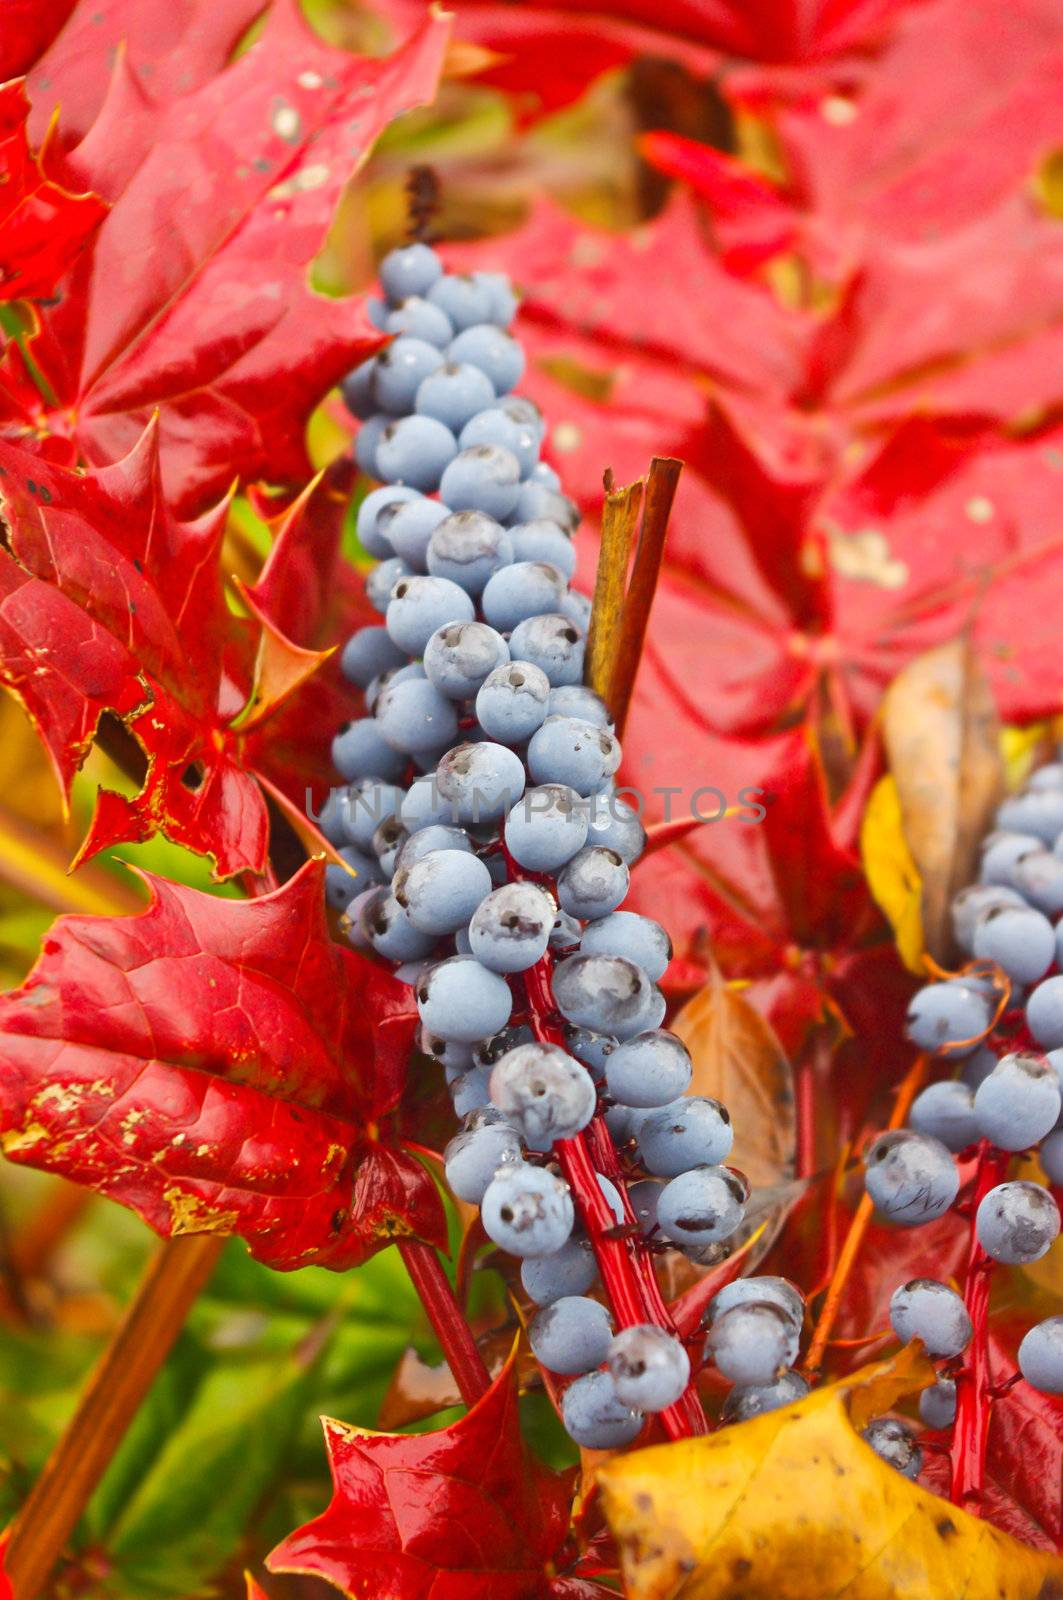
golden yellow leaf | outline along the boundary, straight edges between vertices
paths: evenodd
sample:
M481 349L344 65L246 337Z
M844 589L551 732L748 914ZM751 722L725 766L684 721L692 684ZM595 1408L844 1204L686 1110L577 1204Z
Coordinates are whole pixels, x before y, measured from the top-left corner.
M935 1380L927 1359L910 1347L891 1362L877 1364L786 1408L704 1437L654 1447L608 1461L598 1472L605 1513L619 1544L626 1595L632 1600L857 1600L1059 1600L1063 1595L1063 1559L1031 1549L906 1479L878 1457L858 1435L872 1417L889 1410L900 1397Z
M988 681L969 640L964 638L929 652L910 663L893 682L883 700L882 727L891 773L896 782L904 835L922 881L922 931L928 952L941 963L952 956L950 905L954 894L973 879L979 845L995 809L1003 778L997 714Z
M784 1182L793 1177L796 1131L793 1085L790 1064L774 1031L762 1015L714 970L707 985L688 1001L671 1025L690 1051L694 1066L690 1093L713 1097L726 1106L734 1124L735 1144L728 1161L746 1174L755 1190Z
M888 773L874 786L861 823L860 846L863 865L871 894L891 924L902 961L912 971L923 976L922 882L904 834L896 782Z

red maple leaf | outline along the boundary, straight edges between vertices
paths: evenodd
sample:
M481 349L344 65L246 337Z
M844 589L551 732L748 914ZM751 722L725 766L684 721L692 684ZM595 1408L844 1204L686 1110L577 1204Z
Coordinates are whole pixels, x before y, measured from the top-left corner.
M157 429L151 426L132 453L114 466L81 474L53 466L0 442L0 510L8 535L0 556L0 678L21 698L43 737L65 794L107 713L122 721L146 762L142 786L132 798L102 790L81 859L122 840L146 838L159 830L191 849L213 857L218 877L263 869L268 841L268 816L260 785L283 800L297 825L307 783L323 784L329 738L341 716L338 688L299 692L323 660L321 651L297 647L270 619L273 592L244 593L256 616L238 619L226 605L218 564L226 505L189 524L177 521L162 494ZM338 540L344 505L328 481L312 488L291 508L278 533L275 561L288 560L304 540L320 549Z
M162 1235L207 1231L240 1234L255 1257L278 1269L317 1263L340 1270L359 1263L400 1234L445 1243L444 1217L435 1185L422 1167L390 1140L382 1121L398 1102L417 1018L409 989L373 963L330 940L323 901L323 865L313 860L277 892L249 902L222 899L150 876L151 905L134 918L63 917L55 924L24 987L0 999L0 1142L9 1160L54 1171L129 1206Z
M405 47L385 60L356 56L326 45L309 31L294 0L274 0L260 39L217 74L185 92L163 72L165 94L122 53L115 62L105 102L85 136L61 161L64 180L96 189L112 206L108 217L52 305L44 310L32 348L40 392L30 384L18 346L8 346L5 363L7 432L35 449L40 439L63 441L69 457L107 465L128 453L157 409L166 493L182 514L195 513L225 490L235 475L301 484L311 472L303 434L309 412L348 369L380 343L358 296L339 300L314 292L307 277L344 186L380 132L397 113L433 97L449 28L443 15L431 15ZM86 53L75 57L80 73L103 78L108 72L106 38L82 27ZM54 47L61 55L79 17L74 17Z
M334 1491L328 1510L286 1538L267 1559L270 1571L315 1574L353 1597L387 1594L397 1600L575 1600L590 1600L605 1593L598 1585L574 1575L554 1575L568 1534L574 1485L572 1473L555 1474L532 1457L519 1431L515 1362L511 1359L476 1406L448 1428L412 1436L372 1433L326 1418L322 1420Z
M49 295L107 212L107 206L94 194L72 193L49 175L44 154L31 151L26 132L28 107L23 80L17 79L0 85L0 301L38 298Z

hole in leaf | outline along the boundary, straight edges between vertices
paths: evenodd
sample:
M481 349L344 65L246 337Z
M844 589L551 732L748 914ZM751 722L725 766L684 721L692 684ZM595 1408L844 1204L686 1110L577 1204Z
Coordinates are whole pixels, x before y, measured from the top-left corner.
M189 764L181 775L181 784L194 794L200 789L205 779L206 772L204 764L200 759Z

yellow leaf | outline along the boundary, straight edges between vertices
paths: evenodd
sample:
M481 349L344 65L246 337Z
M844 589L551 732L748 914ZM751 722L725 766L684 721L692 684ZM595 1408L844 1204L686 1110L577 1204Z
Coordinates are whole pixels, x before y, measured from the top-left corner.
M904 835L897 785L892 776L886 775L874 786L861 824L860 845L863 864L871 894L891 924L902 960L910 970L920 975L925 975L921 902L922 898L922 881Z
M905 1478L879 1458L858 1435L872 1417L889 1410L902 1395L925 1386L936 1376L926 1359L911 1346L893 1361L872 1366L791 1406L699 1439L684 1440L611 1459L598 1472L605 1513L619 1544L626 1595L632 1600L862 1600L1056 1600L1063 1595L1063 1559L1034 1551Z
M953 894L974 879L979 846L996 806L1003 779L997 715L989 683L968 638L964 638L926 653L909 664L890 685L882 705L882 728L891 773L896 782L904 835L922 882L922 923L926 949L938 962L947 962L953 955L950 910Z

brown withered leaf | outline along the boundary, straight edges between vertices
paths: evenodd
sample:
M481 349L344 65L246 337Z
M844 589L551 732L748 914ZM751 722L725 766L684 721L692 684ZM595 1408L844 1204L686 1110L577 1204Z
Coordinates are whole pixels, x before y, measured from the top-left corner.
M904 1477L875 1454L858 1434L871 1418L891 1409L899 1398L934 1381L934 1370L912 1345L891 1362L874 1365L837 1384L815 1390L799 1403L707 1436L670 1443L612 1459L598 1471L605 1513L620 1547L625 1594L632 1600L824 1600L828 1595L860 1600L1058 1600L1063 1594L1063 1559L1025 1546L982 1519L974 1518Z
M711 1096L724 1104L732 1119L736 1139L729 1161L747 1176L754 1191L788 1183L794 1175L796 1120L791 1067L780 1042L764 1017L714 969L706 986L685 1005L670 1026L690 1050L693 1062L692 1094Z
M922 921L926 950L941 963L953 956L949 911L952 896L973 878L978 845L991 820L1003 783L999 720L988 679L967 637L928 652L910 663L895 679L882 702L882 729L891 772L896 782L904 834L922 883Z

